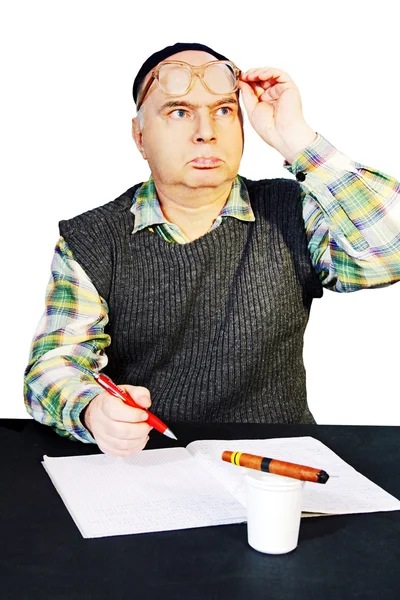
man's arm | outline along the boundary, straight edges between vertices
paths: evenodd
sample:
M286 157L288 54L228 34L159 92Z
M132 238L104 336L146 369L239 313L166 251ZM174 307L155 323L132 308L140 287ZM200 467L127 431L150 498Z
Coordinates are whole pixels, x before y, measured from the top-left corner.
M272 67L252 68L241 75L239 85L246 111L251 125L264 141L277 150L291 165L290 169L302 183L303 213L312 261L324 287L340 292L349 292L364 288L386 286L400 280L400 183L391 177L352 161L337 151L321 136L317 135L304 119L300 94L294 82L286 72Z
M51 275L46 292L46 308L35 333L31 347L28 366L25 371L24 388L25 404L29 413L35 420L53 427L60 435L86 442L95 442L93 438L80 420L80 414L92 399L104 390L90 377L90 371L97 371L105 367L107 360L104 350L110 343L110 337L104 333L104 328L108 321L108 308L73 257L65 241L61 237L56 247L52 263Z
M25 372L24 393L27 410L34 419L51 426L61 435L88 443L97 443L104 452L124 456L141 449L145 445L150 427L144 421L148 415L142 410L125 405L122 401L107 393L94 381L89 373L102 369L108 363L104 350L110 343L110 338L103 330L108 321L108 307L72 254L62 237L56 247L52 265L52 272L46 294L46 308L33 339L28 366ZM121 386L143 407L147 408L151 405L149 392L146 388L132 386Z
M325 288L340 292L350 292L365 288L374 288L388 286L400 280L400 182L378 171L353 161L338 151L319 134L316 139L298 155L291 165L283 165L302 182L303 215L312 262Z

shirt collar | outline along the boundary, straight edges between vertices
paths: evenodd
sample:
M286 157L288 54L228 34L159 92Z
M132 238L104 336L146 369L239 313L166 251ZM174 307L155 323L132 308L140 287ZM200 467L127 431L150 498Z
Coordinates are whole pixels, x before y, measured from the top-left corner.
M134 196L130 211L135 215L135 225L132 234L151 226L165 224L169 223L162 212L157 193L154 181L152 174L148 181L144 183L139 187ZM219 222L222 217L233 217L243 221L255 221L254 213L251 207L249 195L246 187L240 175L237 175L233 182L230 194L218 218Z

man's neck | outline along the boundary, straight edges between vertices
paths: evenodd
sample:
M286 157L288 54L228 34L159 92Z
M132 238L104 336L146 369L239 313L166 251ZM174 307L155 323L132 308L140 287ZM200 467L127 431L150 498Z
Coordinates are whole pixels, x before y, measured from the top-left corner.
M182 192L169 189L165 190L156 186L157 193L162 211L168 221L177 225L186 236L191 240L195 239L204 235L208 231L226 203L232 187L232 182L228 182L217 190L214 188L202 188L189 191L193 193L183 195Z

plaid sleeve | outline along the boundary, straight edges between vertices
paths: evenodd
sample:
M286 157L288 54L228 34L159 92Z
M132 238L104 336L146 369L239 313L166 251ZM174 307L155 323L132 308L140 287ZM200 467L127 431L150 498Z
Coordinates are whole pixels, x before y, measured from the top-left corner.
M24 388L24 397L27 411L35 420L53 427L59 435L89 443L96 443L89 432L80 421L80 413L95 396L104 390L94 382L88 371L98 371L108 363L104 350L110 343L110 337L104 333L104 328L108 321L108 309L106 301L101 298L86 274L74 258L64 239L60 238L56 246L52 266L51 274L46 293L45 310L36 330L31 346L28 366L25 371Z
M365 288L385 287L400 280L400 182L383 173L353 161L338 151L319 133L314 142L301 153L291 165L285 162L284 167L293 174L304 173L305 177L302 187L303 215L312 262L324 287L339 292L351 292Z

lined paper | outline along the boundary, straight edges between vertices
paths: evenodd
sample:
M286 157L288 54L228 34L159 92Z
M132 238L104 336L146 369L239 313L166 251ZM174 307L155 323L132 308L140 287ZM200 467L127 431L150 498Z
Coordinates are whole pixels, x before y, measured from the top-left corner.
M223 450L241 451L324 469L331 476L326 484L305 483L304 490L303 517L315 514L341 514L400 510L400 501L359 473L321 442L309 436L302 437L260 440L210 440L193 442L186 448L172 448L157 450L146 450L126 458L113 457L105 454L55 458L44 456L43 465L84 538L144 533L246 522L246 502L243 476L247 469L221 461Z
M44 456L43 464L81 533L86 538L142 533L235 523L246 521L246 509L183 448L171 448L163 450L148 450L126 458L98 455L55 458Z
M191 442L186 449L216 478L230 491L241 504L246 505L245 489L243 476L247 469L227 463L221 460L223 450L233 450L300 464L325 470L331 476L326 484L304 483L303 511L313 513L340 514L361 513L400 510L400 501L357 471L321 442L309 436L261 440L211 440Z

